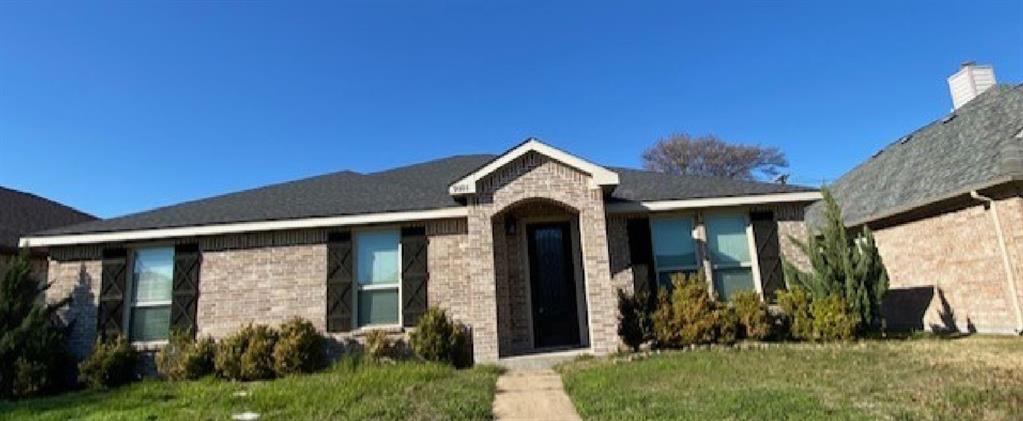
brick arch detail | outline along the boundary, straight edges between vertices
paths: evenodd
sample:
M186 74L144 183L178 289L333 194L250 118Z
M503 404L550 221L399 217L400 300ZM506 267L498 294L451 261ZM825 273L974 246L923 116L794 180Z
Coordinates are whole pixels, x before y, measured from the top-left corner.
M587 323L591 350L596 354L607 354L617 349L617 303L610 273L603 194L602 189L591 187L590 176L538 153L530 153L514 161L478 182L476 194L468 199L468 227L470 286L470 323L473 329L474 354L477 362L495 361L499 355L496 282L493 254L494 244L492 225L495 216L524 202L535 200L552 201L574 210L578 213L582 262L586 287Z

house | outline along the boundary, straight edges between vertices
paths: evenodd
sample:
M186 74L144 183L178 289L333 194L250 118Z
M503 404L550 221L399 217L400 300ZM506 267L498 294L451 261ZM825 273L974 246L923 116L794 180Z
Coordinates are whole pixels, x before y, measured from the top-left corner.
M50 300L71 294L76 299L66 315L76 320L72 337L74 353L85 355L98 333L124 333L140 346L159 345L173 326L220 338L248 322L277 323L299 315L336 338L357 337L371 329L383 329L397 334L414 325L428 306L438 306L471 328L474 358L479 362L520 354L577 348L603 355L618 349L616 289L648 288L677 272L707 271L712 289L724 298L741 289L769 294L783 286L778 258L794 251L786 235L804 236L803 208L820 198L819 191L797 186L715 178L678 176L601 166L531 138L500 155L456 156L370 174L345 171L161 208L136 214L47 231L24 238L21 244L50 251Z
M6 188L0 186L0 274L5 273L4 269L19 252L19 238L30 233L95 220L95 217L56 202L28 193ZM29 256L33 271L41 279L46 279L47 261L45 254L37 250Z
M896 140L830 186L842 209L847 227L868 226L874 230L878 247L889 274L892 289L882 311L891 327L1009 333L1023 332L1023 197L1023 85L997 85L992 67L967 63L948 80L955 109L949 114ZM817 224L821 205L813 205L807 219Z

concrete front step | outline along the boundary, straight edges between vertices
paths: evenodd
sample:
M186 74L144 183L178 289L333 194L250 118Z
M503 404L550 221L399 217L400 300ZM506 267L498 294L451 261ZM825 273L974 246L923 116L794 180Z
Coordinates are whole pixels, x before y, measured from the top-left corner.
M583 355L588 355L592 353L589 349L574 349L568 350L501 358L495 364L510 370L523 371L547 370L560 363L571 361Z

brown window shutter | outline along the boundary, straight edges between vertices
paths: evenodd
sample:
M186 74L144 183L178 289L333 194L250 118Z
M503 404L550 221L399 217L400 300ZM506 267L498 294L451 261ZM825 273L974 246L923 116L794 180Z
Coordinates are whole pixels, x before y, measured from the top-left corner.
M766 211L764 212L751 212L750 218L753 229L757 256L764 296L766 301L774 302L777 291L786 289L781 261L780 246L778 236L778 225L772 212Z
M650 227L648 218L627 219L627 230L629 245L631 266L633 275L634 293L642 291L654 292L656 285L656 277L653 257Z
M201 254L197 244L182 244L175 247L173 277L171 316L170 327L183 332L187 332L194 337L197 331L197 307L199 295L199 286L201 262Z
M326 294L327 298L326 319L328 332L346 332L352 330L353 306L353 281L354 277L351 232L342 232L328 234L327 251L327 265Z
M126 332L123 326L127 276L127 261L125 249L105 249L103 253L101 287L97 320L97 333L101 339L107 339Z
M402 268L402 317L404 326L411 327L416 325L428 306L428 240L424 227L406 227L401 230Z

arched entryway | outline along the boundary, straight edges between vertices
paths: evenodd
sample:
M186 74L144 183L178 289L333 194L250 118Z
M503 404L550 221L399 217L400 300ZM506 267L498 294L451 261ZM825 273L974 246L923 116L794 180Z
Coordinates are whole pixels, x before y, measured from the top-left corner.
M580 244L579 213L574 208L551 199L534 198L520 201L506 207L492 217L493 248L497 310L498 349L500 357L589 346L589 335L587 325L585 275Z

